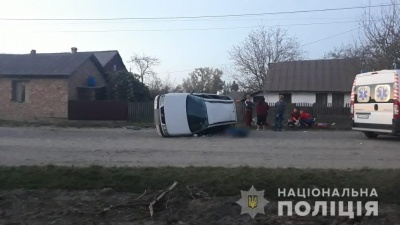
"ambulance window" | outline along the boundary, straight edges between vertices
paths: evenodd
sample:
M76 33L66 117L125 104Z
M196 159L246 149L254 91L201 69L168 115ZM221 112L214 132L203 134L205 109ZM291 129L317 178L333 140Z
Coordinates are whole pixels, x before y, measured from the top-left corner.
M385 84L374 84L361 86L357 86L355 92L355 96L354 96L356 104L357 103L383 103L392 102L393 100L392 101L393 96L392 89L393 84L387 83Z
M387 101L391 100L391 86L388 84L384 84L382 85L376 85L375 89L375 93L374 98L376 102L389 102Z
M371 94L370 87L368 86L359 86L357 89L356 96L357 94L357 102L361 103L365 103L370 101Z

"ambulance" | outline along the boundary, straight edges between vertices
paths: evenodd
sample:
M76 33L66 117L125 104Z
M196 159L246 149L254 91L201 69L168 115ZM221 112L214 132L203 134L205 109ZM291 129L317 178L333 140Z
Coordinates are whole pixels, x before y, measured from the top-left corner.
M382 71L377 71L358 74L355 78L352 89L351 98L351 105L352 127L353 130L363 132L367 138L376 138L379 134L394 135L400 135L400 115L399 110L400 106L399 95L399 78L400 70L380 70Z

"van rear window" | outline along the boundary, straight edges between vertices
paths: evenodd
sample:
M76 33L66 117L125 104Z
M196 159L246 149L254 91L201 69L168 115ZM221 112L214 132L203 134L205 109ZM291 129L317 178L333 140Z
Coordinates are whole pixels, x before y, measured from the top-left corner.
M388 103L393 102L393 83L388 83L390 84L382 84L364 85L356 86L355 91L355 95L354 97L355 103Z

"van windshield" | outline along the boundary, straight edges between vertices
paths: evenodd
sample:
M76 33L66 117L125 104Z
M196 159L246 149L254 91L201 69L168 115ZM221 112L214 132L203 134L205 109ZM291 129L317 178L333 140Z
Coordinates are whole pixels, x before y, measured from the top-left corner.
M355 87L355 95L354 97L355 103L388 103L393 102L393 83L386 83L384 84L360 85Z
M207 110L204 99L197 97L193 95L188 95L187 98L186 102L187 118L190 131L193 133L206 129L208 126L208 119Z

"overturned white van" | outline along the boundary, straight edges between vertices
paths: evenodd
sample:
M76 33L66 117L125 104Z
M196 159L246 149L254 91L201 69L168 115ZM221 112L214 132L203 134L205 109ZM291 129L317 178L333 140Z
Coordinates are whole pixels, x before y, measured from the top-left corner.
M227 96L222 95L199 93L168 93L168 94L156 96L154 102L154 119L157 131L162 137L175 136L182 136L203 133L211 129L222 128L233 125L237 122L236 107L234 101Z
M377 71L358 74L355 78L352 90L351 99L351 112L353 121L352 130L361 131L369 138L375 138L380 134L400 135L400 115L399 110L400 106L399 95L399 78L400 70L380 70L382 71Z

